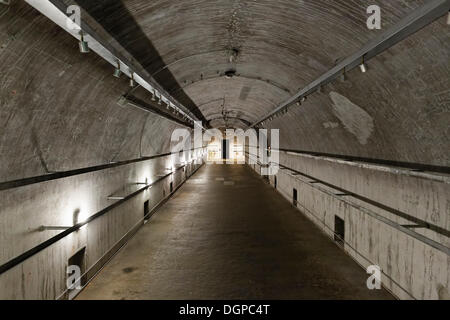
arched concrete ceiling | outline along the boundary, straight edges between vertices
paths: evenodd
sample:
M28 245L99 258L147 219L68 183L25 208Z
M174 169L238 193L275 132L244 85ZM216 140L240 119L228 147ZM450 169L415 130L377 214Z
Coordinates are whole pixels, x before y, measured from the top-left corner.
M236 1L224 0L105 0L101 1L77 0L104 29L145 67L164 88L199 117L214 127L246 127L335 65L336 61L351 54L380 32L366 29L366 8L372 1L324 0L305 1L283 0ZM110 65L94 54L81 55L73 38L25 3L14 0L8 11L0 16L1 105L0 130L0 177L4 180L126 159L168 151L170 135L176 124L163 121L137 109L119 107L117 103L118 98L129 91L127 80L112 78ZM345 83L336 82L326 87L322 94L315 94L300 108L291 109L288 114L264 125L270 128L280 129L280 143L282 148L449 166L450 162L449 145L450 33L444 17L369 62L369 72L365 74L353 71ZM426 0L380 0L384 30L423 4ZM139 87L133 94L150 103L150 96ZM223 74L231 67L236 68L236 77L227 80ZM234 66L228 61L233 47L239 51ZM63 0L70 4L76 0Z
M7 11L0 11L0 181L5 181L132 159L170 152L170 138L173 131L181 125L128 105L122 106L118 104L119 97L131 91L126 76L119 79L112 77L112 67L99 56L92 53L85 55L79 54L77 42L63 30L24 2L25 1L13 1ZM149 93L138 87L133 90L132 94L152 104Z
M375 33L368 32L366 25L368 1L335 1L321 0L309 1L287 0L276 1L270 0L257 1L241 0L186 0L182 1L160 0L153 1L137 0L106 0L102 1L76 0L80 5L97 21L153 75L164 87L189 108L194 109L202 102L224 96L223 90L230 87L235 89L224 97L234 104L239 97L239 90L264 91L265 95L261 101L252 100L240 105L244 114L248 114L253 121L273 108L273 103L279 103L332 67L338 59L345 57L360 48L365 42L374 37ZM384 8L383 15L384 27L387 27L424 2L419 0L401 1L385 1L379 4ZM225 71L234 68L239 76L225 84L223 80ZM235 63L229 63L232 48L239 51Z
M201 114L211 125L220 127L229 126L244 127L243 122L217 119L217 114L228 112L230 116L241 118L246 122L254 122L335 65L337 61L350 55L376 36L381 31L369 31L366 25L367 15L366 10L372 1L322 0L309 1L287 0L274 1L222 0L187 0L180 2L165 0L150 1L138 0L109 0L101 1L79 0L78 3L128 50L133 52L138 61L173 95L197 114ZM450 157L443 149L450 149L445 135L448 131L448 102L444 102L447 90L445 84L449 77L448 66L448 29L443 18L370 62L371 69L368 75L350 74L347 84L334 84L327 88L322 96L310 100L308 106L272 123L269 127L281 129L281 145L286 148L444 165L449 165ZM376 2L382 9L382 32L427 1L421 0L396 1L385 0ZM364 110L370 119L360 124L353 115L352 106ZM337 111L330 92L335 92L334 98L342 102L341 111ZM226 79L224 75L229 68L237 71L234 78ZM233 49L239 51L233 64L229 61Z
M286 148L335 154L359 156L363 157L430 164L444 166L450 166L450 141L448 137L450 133L450 85L450 32L445 17L422 30L370 61L368 73L363 74L358 71L350 73L346 82L336 81L324 88L322 94L314 94L300 107L293 108L289 113L265 124L271 128L283 128L280 133L281 144Z

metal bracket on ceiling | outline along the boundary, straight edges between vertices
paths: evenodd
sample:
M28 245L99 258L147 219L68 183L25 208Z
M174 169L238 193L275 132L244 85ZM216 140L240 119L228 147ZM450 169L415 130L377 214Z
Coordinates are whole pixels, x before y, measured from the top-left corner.
M80 40L80 32L76 31L81 29L85 42L88 43L90 49L115 67L119 66L123 73L130 77L133 81L151 93L159 92L160 98L164 103L168 104L180 114L194 122L198 120L192 112L180 103L146 73L146 71L131 58L122 52L122 48L112 44L100 36L98 30L87 22L83 20L80 21L79 29L70 28L67 24L68 17L67 12L68 4L62 0L24 0L30 5L54 22L75 38Z

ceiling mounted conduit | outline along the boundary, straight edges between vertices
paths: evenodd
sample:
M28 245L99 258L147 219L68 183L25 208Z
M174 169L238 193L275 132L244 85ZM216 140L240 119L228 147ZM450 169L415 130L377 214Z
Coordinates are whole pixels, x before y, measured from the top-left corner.
M285 93L291 93L291 91L285 87L279 84L277 84L273 81L272 80L262 79L257 77L247 76L239 74L237 74L233 77L254 81L259 81L284 92ZM199 80L195 80L188 83L184 86L172 91L170 89L169 92L173 95L177 93L177 92L185 89L193 85L206 81L224 78L227 76L223 75L218 75L220 76L212 76L207 78L203 78Z
M119 48L115 48L109 43L101 38L95 28L91 27L86 21L82 20L79 26L73 23L70 29L67 22L69 19L66 13L68 9L68 5L64 2L59 0L24 0L30 5L47 17L75 38L80 41L80 52L86 53L92 50L94 52L130 78L130 84L138 84L154 95L158 95L161 100L193 123L198 120L187 108L183 106L177 101L158 84L154 82L148 74L139 66L132 62L121 53Z

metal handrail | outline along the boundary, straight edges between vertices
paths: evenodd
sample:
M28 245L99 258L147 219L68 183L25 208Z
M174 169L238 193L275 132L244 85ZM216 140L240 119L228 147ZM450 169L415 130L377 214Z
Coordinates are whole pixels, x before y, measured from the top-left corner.
M182 169L187 165L183 165L175 169L175 171L171 172L138 190L122 199L92 215L86 221L78 223L64 231L27 251L0 266L0 274L2 274L16 266L50 246L60 240L72 233L78 231L80 228L89 223L104 215L125 202L130 199L133 198L144 191L175 173L177 171Z

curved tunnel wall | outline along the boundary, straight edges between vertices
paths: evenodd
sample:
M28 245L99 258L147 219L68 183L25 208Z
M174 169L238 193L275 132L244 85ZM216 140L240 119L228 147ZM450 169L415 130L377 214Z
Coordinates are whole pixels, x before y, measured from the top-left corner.
M5 181L133 159L170 152L170 138L174 129L181 125L127 105L122 107L117 103L120 96L129 93L144 97L150 102L148 95L142 88L131 89L125 75L120 80L112 77L113 68L94 53L83 55L78 52L77 42L57 26L22 1L12 4L10 11L0 18L2 42L3 46L0 51L2 88L1 100L0 171L0 180Z
M448 94L450 66L448 56L450 35L446 19L442 18L369 62L369 71L363 74L356 70L349 73L344 83L337 81L323 88L323 92L314 94L300 107L294 106L290 113L269 123L270 128L281 128L280 144L284 148L353 156L446 166L450 165L449 140L450 107Z
M244 127L246 122L253 122L334 65L335 61L350 54L376 35L377 31L368 31L365 26L365 2L350 7L343 2L311 3L277 2L276 8L268 3L233 2L225 4L220 1L172 6L163 0L140 6L137 0L118 1L111 0L101 5L92 1L80 2L94 16L108 4L112 4L110 20L102 21L107 26L114 22L117 28L110 30L128 50L135 45L132 31L139 27L139 36L151 41L171 76L160 71L154 77L178 98L187 95L207 119L214 119L212 125L223 126L224 122L216 118L224 113L231 117L242 118L245 122L228 120L228 126ZM44 173L155 154L167 151L167 138L175 126L153 125L144 112L117 106L118 96L129 92L126 79L118 80L111 77L111 67L94 54L86 55L78 54L74 40L23 2L14 2L7 14L2 17L2 88L1 180L9 180ZM281 148L445 166L449 165L449 114L448 93L450 64L448 59L449 43L446 21L442 18L369 62L369 73L350 72L345 83L336 82L325 87L323 94L314 94L302 107L293 107L288 114L265 125L271 128L281 129ZM383 28L387 28L423 2L409 0L408 5L383 1ZM235 66L238 76L226 80L223 74L228 67L229 50L232 46L240 49ZM121 11L114 12L114 4L135 18L134 26L121 29ZM147 60L139 61L154 73L162 68L143 51ZM176 79L176 84L166 82L170 79ZM339 14L349 12L345 19Z
M140 61L177 98L187 95L205 116L223 112L253 122L335 65L339 61L357 50L382 31L369 31L366 26L366 9L370 2L322 1L301 2L291 1L231 1L184 1L182 5L174 5L169 1L157 1L145 4L138 0L109 0L102 3L81 0L83 7L103 24L125 48L132 48L142 38L150 40L158 53L158 60L145 55ZM449 80L449 35L444 17L369 62L369 73L363 75L355 71L348 74L348 81L327 86L323 94L311 96L310 101L300 108L293 108L289 114L269 124L271 128L280 128L282 148L445 166L449 164L448 126L449 118L448 90ZM392 26L413 10L423 5L426 1L381 1L383 30ZM234 79L225 79L224 72L231 68L237 70ZM214 121L215 126L244 126L239 124ZM239 50L234 63L229 62L231 49ZM161 58L167 65L165 69L170 76L160 71ZM100 14L108 7L110 17Z
M171 153L171 137L173 130L182 126L163 117L127 105L122 106L117 103L120 96L128 93L153 105L149 94L140 88L131 89L125 75L120 80L112 77L113 68L93 53L83 55L78 52L78 42L23 1L14 1L10 7L0 7L0 34L0 89L0 179L2 186L0 193L0 265L3 266L61 233L63 229L106 209L104 214L77 231L72 233L0 274L0 299L46 299L67 298L66 271L68 259L82 248L86 248L86 277L91 278L142 224L144 203L149 200L149 209L154 208L195 172L199 164L189 164L163 179L158 177L174 165L174 158ZM107 209L116 202L107 197L118 193L128 195L127 186L147 181L155 184L115 208ZM12 189L8 183L16 180L25 181ZM39 230L43 227L64 227L60 230ZM200 156L200 150L193 150L190 156ZM42 178L41 182L32 180L36 177Z
M102 2L79 1L94 18L105 9L98 4L110 4L110 21L101 21L106 30L129 52L141 38L152 44L155 60L144 47L133 48L142 51L139 62L170 92L190 109L201 113L215 127L242 127L256 120L333 66L339 60L355 51L378 33L367 31L365 9L370 2L320 1L186 1L174 4L170 1L110 0ZM74 39L22 1L13 1L11 7L0 7L0 77L0 182L162 154L169 152L170 135L179 125L138 109L117 104L119 97L130 92L126 78L112 78L112 67L94 54L80 55ZM311 95L301 107L293 107L287 115L265 124L270 128L280 129L280 148L444 166L450 163L448 134L450 118L448 93L450 66L448 58L450 34L444 18L439 20L370 61L368 74L351 71L345 83L336 82L324 88L323 93ZM50 236L31 232L40 224L65 223L67 201L51 207L61 197L71 198L81 186L92 191L88 197L92 212L106 205L105 196L115 191L112 187L140 179L139 173L151 168L155 174L168 167L169 156L157 160L64 180L27 188L1 192L8 200L0 211L3 244L15 242L13 247L2 249L1 261L4 262ZM68 239L1 277L0 281L15 298L56 298L64 290L65 260L83 245L90 243L89 265L95 265L140 218L144 196L137 199L108 218ZM425 1L379 1L383 11L383 27L387 28ZM434 209L448 214L447 186L438 185L439 199L428 207L424 219L429 220ZM339 182L357 185L353 172L345 176L332 177ZM154 204L164 197L168 183L155 190ZM149 103L150 95L138 87L131 93ZM229 53L234 47L240 51L234 64L229 64ZM223 73L231 67L236 69L236 77L227 80ZM436 297L437 281L429 292L420 297ZM52 261L40 276L32 272L43 267L46 261ZM439 215L437 223L446 229L445 215ZM23 286L31 281L33 290L25 293ZM405 196L402 206L411 205L407 198L417 190ZM187 177L181 175L174 180L179 184ZM293 167L308 163L291 161ZM227 114L228 121L219 119L222 114ZM309 165L312 172L321 166ZM48 283L43 290L40 283Z

